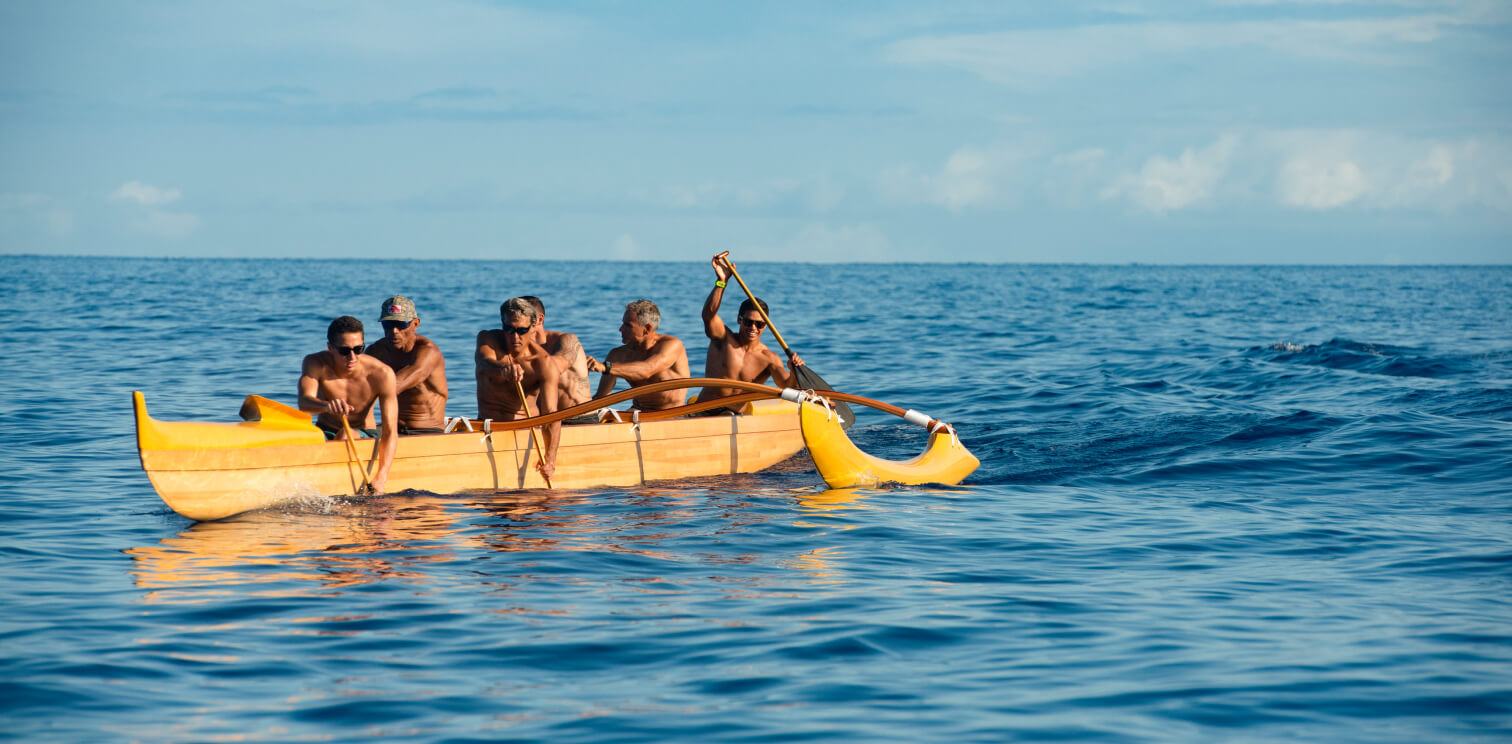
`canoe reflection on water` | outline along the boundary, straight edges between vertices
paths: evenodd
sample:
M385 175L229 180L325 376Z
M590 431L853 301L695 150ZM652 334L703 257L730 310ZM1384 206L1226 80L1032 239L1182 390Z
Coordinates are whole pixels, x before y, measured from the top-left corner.
M420 584L455 579L455 564L496 552L573 551L641 556L658 561L688 561L687 545L668 550L666 544L713 532L726 533L785 517L795 526L814 528L819 542L834 525L813 524L805 518L848 509L864 509L868 489L841 489L818 492L762 491L749 495L728 491L646 488L607 502L590 492L506 492L449 496L410 493L330 504L319 510L278 509L250 512L228 520L195 523L154 545L128 548L134 581L149 602L193 603L250 591L260 596L302 596L390 580ZM837 580L833 568L840 554L834 545L818 545L795 556L718 555L700 546L696 559L710 564L764 562L796 570L827 581ZM791 508L772 510L774 495L790 502Z

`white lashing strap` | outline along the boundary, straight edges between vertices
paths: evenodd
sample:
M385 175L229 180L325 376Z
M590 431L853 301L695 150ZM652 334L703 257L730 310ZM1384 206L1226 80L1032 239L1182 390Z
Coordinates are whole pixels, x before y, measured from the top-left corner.
M493 432L491 428L492 418L488 419L484 419L482 423L482 429L486 432L483 437L478 441L482 442L491 442L491 437Z
M942 430L944 430L949 433L953 446L960 446L959 440L953 426L942 421L936 421L933 427L929 428L932 434L937 433Z
M924 428L929 428L931 421L933 421L932 417L915 410L910 409L904 412L903 418L905 421Z
M625 421L620 410L606 408L601 410L600 415L601 423L607 423L611 420L615 423L624 423ZM630 412L632 425L630 429L631 432L637 432L639 427L639 409L631 409Z
M472 431L470 421L465 417L444 417L445 426L442 433L452 433L460 425L465 427L467 431Z
M827 420L832 420L835 414L834 406L828 399L820 395L814 390L798 390L791 388L784 388L780 394L781 399L791 402L798 403L809 402L823 407L826 411Z

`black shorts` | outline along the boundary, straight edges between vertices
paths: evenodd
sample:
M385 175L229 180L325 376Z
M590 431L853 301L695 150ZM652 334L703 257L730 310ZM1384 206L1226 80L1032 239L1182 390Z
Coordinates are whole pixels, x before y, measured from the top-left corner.
M360 439L379 439L380 433L377 429L369 428L360 429L354 428L352 432ZM344 436L344 432L330 429L323 425L318 425L328 441L340 439Z

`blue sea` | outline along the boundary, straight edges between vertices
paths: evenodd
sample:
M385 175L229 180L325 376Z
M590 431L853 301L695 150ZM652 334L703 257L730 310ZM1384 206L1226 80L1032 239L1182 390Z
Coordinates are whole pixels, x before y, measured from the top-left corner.
M664 330L687 341L695 375L704 365L699 310L713 277L707 263L633 263L130 259L0 256L0 292L8 306L0 415L0 738L29 741L876 742L1487 742L1512 740L1512 267L1249 267L739 264L788 341L833 387L947 419L983 464L963 485L829 491L803 456L771 472L576 492L405 493L195 524L169 511L152 490L136 455L129 392L140 389L157 419L231 421L249 392L292 403L302 355L323 349L327 321L345 313L373 322L386 295L408 294L448 360L452 415L476 413L470 358L475 331L497 326L499 302L518 293L543 297L549 326L578 333L595 356L613 347L624 302L646 296L661 305ZM924 431L861 408L852 439L873 455L905 460L924 448Z

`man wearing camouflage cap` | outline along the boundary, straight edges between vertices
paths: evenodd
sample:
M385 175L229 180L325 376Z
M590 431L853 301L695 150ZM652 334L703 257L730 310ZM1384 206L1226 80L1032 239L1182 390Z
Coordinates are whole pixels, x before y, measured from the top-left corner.
M368 347L368 353L394 370L398 394L399 434L404 435L442 432L445 422L445 406L448 395L444 359L437 345L428 338L418 335L419 318L412 300L403 296L394 296L384 300L380 308L380 319L385 337Z

